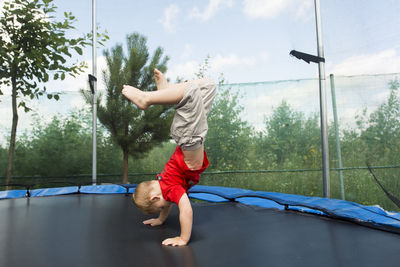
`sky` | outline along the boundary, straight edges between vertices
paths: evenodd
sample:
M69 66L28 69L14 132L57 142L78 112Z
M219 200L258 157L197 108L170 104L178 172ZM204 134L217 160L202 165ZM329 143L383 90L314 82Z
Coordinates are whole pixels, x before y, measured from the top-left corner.
M179 76L190 80L208 55L210 57L211 73L218 77L219 73L223 73L229 83L239 83L283 80L319 77L316 64L308 64L289 56L289 52L293 49L312 54L317 54L314 0L175 0L150 0L144 1L122 0L96 0L97 23L101 31L106 29L111 40L97 50L98 60L98 74L105 66L102 56L105 49L109 49L119 43L125 44L127 35L136 31L147 37L150 52L161 46L170 58L166 75L173 81ZM321 1L322 31L327 74L350 75L400 72L400 34L399 1L393 0L378 1L374 0L337 0L333 1ZM75 24L76 30L71 34L80 35L92 30L91 0L54 0L58 9L57 16L62 19L64 11L72 12L77 19ZM91 48L88 48L80 59L92 64Z
M137 32L145 36L151 53L158 47L164 48L164 54L169 56L167 76L173 82L178 77L188 79L192 78L206 58L210 56L210 66L209 75L216 80L222 72L228 84L244 83L248 84L264 82L270 84L277 81L318 79L318 68L316 64L308 64L288 55L292 49L311 54L317 54L314 0L148 0L144 1L122 0L96 0L97 23L101 31L106 30L110 38L104 46L97 49L98 75L105 66L103 50L113 48L117 43L126 44L126 35ZM345 0L325 1L321 0L322 38L326 63L326 75L349 76L396 73L400 72L400 1L394 0ZM261 114L266 114L283 99L288 98L302 102L304 107L310 105L318 107L318 89L313 81L308 88L305 83L297 88L294 84L284 88L267 86L256 95L250 86L245 87L250 96L243 103L257 103L269 110L257 110ZM83 105L82 100L76 92L81 88L87 88L87 74L92 72L92 58L91 49L87 48L82 57L75 57L71 60L85 60L90 68L76 79L69 77L63 82L51 82L46 86L49 91L68 92L73 96L63 104L65 108ZM79 36L90 31L92 27L91 0L54 0L55 4L58 8L57 17L62 19L64 11L71 12L78 19L75 23L76 30L69 34ZM4 88L5 95L0 103L0 131L4 132L10 128L11 107L7 104L10 98L9 90ZM380 100L389 94L385 84L376 84L382 91L371 89ZM47 113L54 109L57 103L53 100L42 113ZM349 117L359 106L355 104L345 112ZM359 99L349 100L344 96L342 102L358 103ZM98 90L104 89L104 84L98 82ZM28 118L20 125L29 125ZM43 104L33 103L39 108ZM342 84L342 89L346 88L347 84ZM0 5L5 1L0 0Z
M148 38L148 43L151 52L160 45L170 58L167 75L173 82L177 76L190 79L209 54L212 74L223 73L229 83L257 82L318 77L316 65L304 63L289 56L289 52L293 49L312 54L317 54L314 0L247 0L159 1L97 0L97 21L101 29L107 30L110 37L105 48L108 49L118 43L125 44L126 35L135 32L139 32ZM398 33L400 28L400 1L390 0L379 1L373 0L336 0L334 1L321 1L322 31L327 73L331 72L340 75L351 75L377 73L399 72L400 64L400 37ZM70 1L55 0L60 11L69 10L79 19L76 25L78 31L87 32L91 30L91 1L74 0ZM84 60L91 61L91 54L89 50ZM97 55L101 56L104 48L100 48Z

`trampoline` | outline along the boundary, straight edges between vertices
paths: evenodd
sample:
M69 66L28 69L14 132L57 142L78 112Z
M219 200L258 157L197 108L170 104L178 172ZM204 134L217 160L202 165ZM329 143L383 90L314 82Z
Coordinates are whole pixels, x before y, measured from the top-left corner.
M369 207L346 201L231 188L194 185L190 192L190 197L208 201L192 203L194 212L194 226L190 243L184 247L166 247L161 245L162 240L178 234L180 229L176 205L164 225L152 228L140 223L149 216L141 214L129 199L136 185L104 185L30 190L27 198L27 190L0 191L0 266L223 266L399 266L400 254L400 213L390 213L376 207Z

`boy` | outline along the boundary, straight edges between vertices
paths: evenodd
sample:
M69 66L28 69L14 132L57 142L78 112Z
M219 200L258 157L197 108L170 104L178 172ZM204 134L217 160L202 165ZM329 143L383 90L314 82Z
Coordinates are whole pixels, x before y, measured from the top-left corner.
M144 110L153 104L175 104L176 112L170 129L171 135L176 142L177 146L174 153L166 164L163 172L157 176L158 180L144 182L138 185L133 196L133 200L136 206L145 213L152 214L159 212L159 218L145 220L143 224L154 226L163 224L169 213L172 202L179 206L179 217L181 228L180 236L163 240L162 245L183 246L189 242L192 230L193 212L187 193L188 189L199 182L200 174L210 165L204 150L204 140L208 130L207 121L207 116L210 111L215 94L216 85L211 79L200 79L177 84L169 84L164 75L155 68L154 73L157 87L157 91L144 92L134 87L124 85L122 94L140 108Z

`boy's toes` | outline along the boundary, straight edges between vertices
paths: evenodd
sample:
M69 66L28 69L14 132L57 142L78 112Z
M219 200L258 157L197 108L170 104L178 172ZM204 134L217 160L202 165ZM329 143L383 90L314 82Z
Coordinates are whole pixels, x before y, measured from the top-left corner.
M158 69L154 69L154 73L156 76L160 76L162 74Z

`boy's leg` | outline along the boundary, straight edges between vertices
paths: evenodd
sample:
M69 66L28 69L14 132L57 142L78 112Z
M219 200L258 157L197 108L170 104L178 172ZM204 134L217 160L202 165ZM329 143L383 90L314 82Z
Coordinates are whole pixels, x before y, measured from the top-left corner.
M125 97L126 97L139 107L139 108L144 110L148 108L148 106L153 104L164 105L170 105L177 104L183 99L186 89L190 86L189 82L185 82L176 84L169 84L165 77L159 70L155 69L154 74L157 87L157 91L149 91L151 92L142 91L132 86L124 85L122 92ZM196 83L200 83L201 79L192 81Z
M211 109L216 92L216 85L214 81L208 78L204 78L199 81L202 95L203 103L203 107L205 111L206 116L208 116L208 115L211 110Z
M123 86L122 94L131 101L138 107L143 110L147 109L151 105L155 104L162 105L168 105L175 104L179 103L182 99L184 95L185 90L189 83L181 83L179 84L169 84L164 88L160 90L156 91L142 91L134 87L127 85Z
M209 79L197 79L189 82L182 99L175 107L176 111L171 127L171 135L184 151L191 150L193 151L199 149L203 145L208 129L207 120L207 116L211 108L214 96L215 96L215 83Z
M157 90L161 90L166 89L166 88L169 84L166 78L163 74L163 73L158 70L159 69L154 69L154 76L157 87Z

